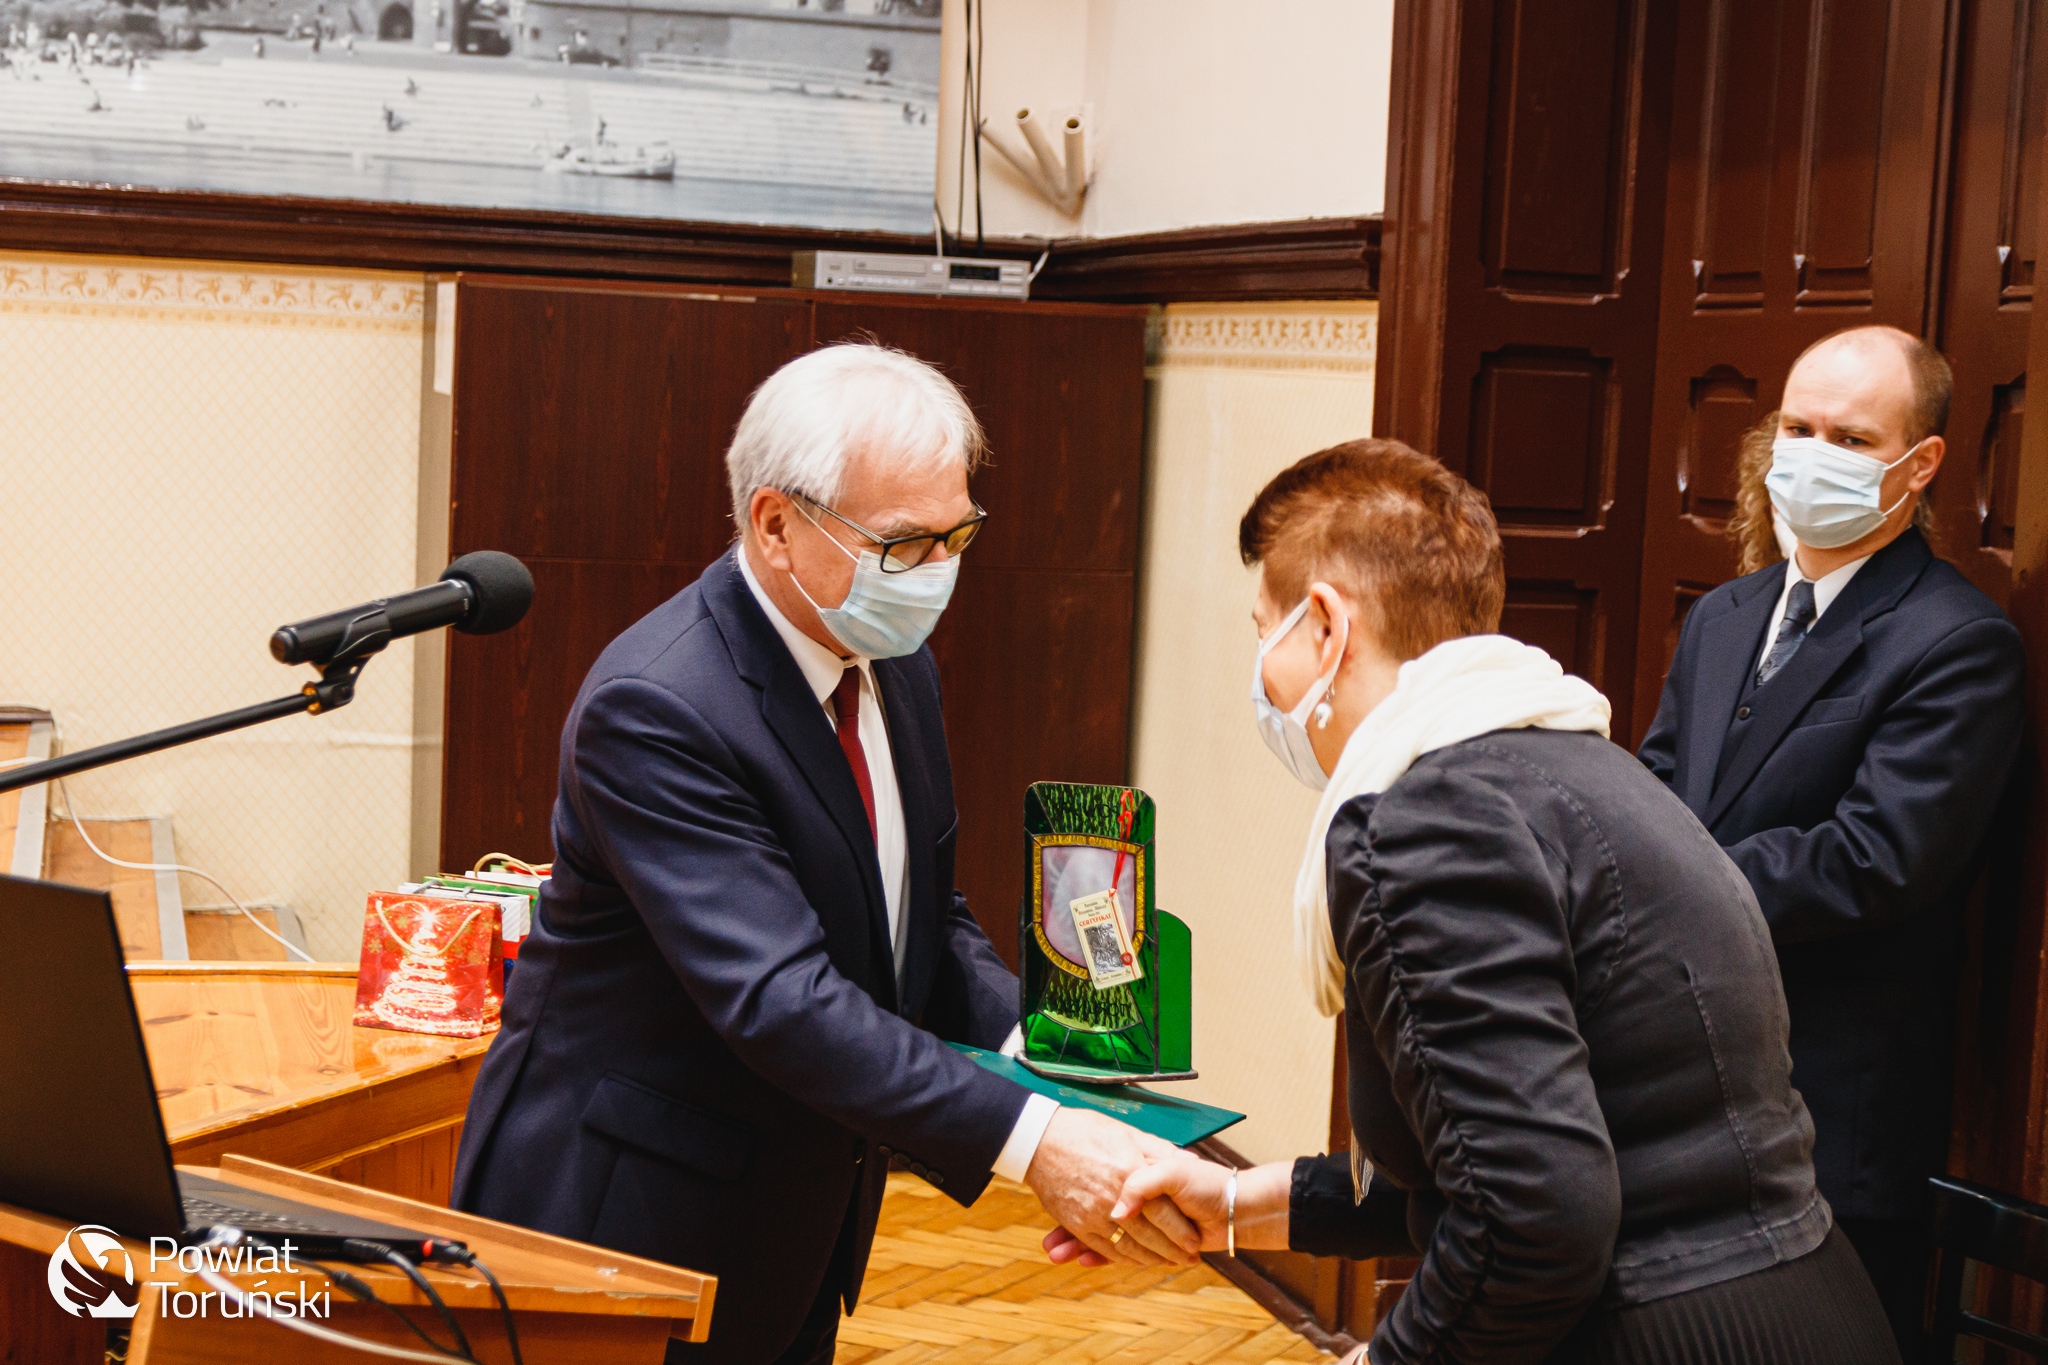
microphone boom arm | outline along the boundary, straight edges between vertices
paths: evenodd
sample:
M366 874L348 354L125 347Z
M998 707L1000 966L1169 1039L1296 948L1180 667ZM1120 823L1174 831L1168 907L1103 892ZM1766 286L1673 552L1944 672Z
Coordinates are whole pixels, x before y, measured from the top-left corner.
M354 700L355 681L368 661L392 640L391 628L381 612L370 612L351 621L341 651L320 667L320 681L307 683L300 693L16 768L0 770L0 794L299 713L325 714Z

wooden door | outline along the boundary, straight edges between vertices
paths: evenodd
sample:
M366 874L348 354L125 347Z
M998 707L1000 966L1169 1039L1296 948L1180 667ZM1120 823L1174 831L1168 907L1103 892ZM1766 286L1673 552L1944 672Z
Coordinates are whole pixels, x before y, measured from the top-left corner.
M1661 280L1663 300L1656 338L1656 395L1650 437L1633 736L1638 738L1652 718L1685 612L1706 591L1736 574L1736 554L1724 531L1735 504L1740 436L1776 406L1791 362L1811 341L1846 326L1883 322L1923 335L1930 324L1930 266L1941 152L1947 0L1680 0Z
M1980 0L1960 13L1954 128L1937 343L1953 365L1956 382L1944 469L1931 490L1941 551L2002 606L2010 597L2021 441L2025 410L2028 331L2034 290L2044 154L2048 154L2048 5L2040 0Z
M723 455L750 392L781 364L814 346L865 333L937 363L959 381L990 435L993 460L972 486L992 519L964 566L955 600L935 634L960 816L957 882L1000 952L1014 963L1022 874L1021 797L1030 780L1124 781L1128 770L1143 387L1144 310L1083 305L985 305L787 292L725 297L658 287L465 276L459 288L452 488L452 553L492 547L519 555L535 573L536 603L521 627L494 637L452 636L445 741L442 864L461 869L487 850L548 857L561 725L592 662L616 635L697 577L733 540Z
M562 724L590 666L613 637L699 576L733 538L722 456L751 390L772 371L810 346L810 307L802 300L726 298L661 290L621 290L556 281L463 277L458 287L451 487L451 554L494 548L521 557L536 579L534 607L519 628L493 636L449 635L441 856L443 868L463 869L491 850L535 860L553 856L550 828Z
M2038 670L2043 620L2039 590L2023 588L2014 564L2018 525L2039 512L2019 505L2032 306L2048 144L2048 0L1982 0L1963 8L1956 32L1955 132L1947 199L1937 342L1953 366L1956 384L1944 468L1930 491L1938 531L1937 549L2012 614ZM1957 1026L1957 1086L1950 1170L2036 1200L2044 1197L2039 1117L2048 1080L2048 1043L2042 1031L2044 866L2040 816L2048 801L2035 758L2041 721L2040 689L2034 687L2033 734L1999 825L1987 837L1991 862L1971 919ZM2037 1328L2047 1314L2038 1288L2001 1281L1988 1290L1993 1308ZM2042 452L2037 432L2033 458L2037 471Z
M842 295L818 299L814 332L819 345L863 334L936 362L961 386L988 433L990 461L973 480L974 497L990 514L932 642L941 677L961 825L955 881L1006 960L1016 966L1016 921L1024 891L1022 807L1024 788L1038 779L1114 783L1127 781L1134 656L1144 352L1143 310L1072 305L987 309Z
M1644 450L1649 434L1658 302L1655 262L1662 241L1669 5L1653 0L1412 0L1397 7L1382 323L1375 429L1438 457L1488 493L1504 536L1509 584L1503 629L1542 648L1610 695L1618 739L1630 733L1642 532Z

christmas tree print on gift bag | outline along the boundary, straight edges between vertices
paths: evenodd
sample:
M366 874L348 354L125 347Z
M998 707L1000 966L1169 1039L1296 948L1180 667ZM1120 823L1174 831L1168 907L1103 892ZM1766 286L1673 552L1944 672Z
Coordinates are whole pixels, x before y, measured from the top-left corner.
M366 906L354 1021L355 1025L471 1039L498 1029L503 992L503 968L499 906L492 901L373 891Z

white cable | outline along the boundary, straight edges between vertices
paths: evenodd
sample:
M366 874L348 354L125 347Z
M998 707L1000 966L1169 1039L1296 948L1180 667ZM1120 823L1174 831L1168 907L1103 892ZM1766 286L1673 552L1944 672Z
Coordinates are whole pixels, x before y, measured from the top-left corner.
M203 871L186 865L129 862L112 857L93 843L71 801L62 778L56 784L63 798L67 817L73 824L91 852L103 861L115 866L133 870L170 871L192 875L214 887L254 926L303 961L309 963L316 961L312 956L266 926L241 904L225 886Z
M317 1325L301 1318L280 1317L269 1307L260 1305L231 1281L202 1265L197 1273L201 1280L222 1294L224 1300L232 1297L246 1315L262 1317L276 1324L346 1348L394 1359L427 1362L431 1365L448 1365L448 1360L463 1358L431 1354L364 1338ZM220 1229L200 1249L236 1244L240 1239L221 1238Z

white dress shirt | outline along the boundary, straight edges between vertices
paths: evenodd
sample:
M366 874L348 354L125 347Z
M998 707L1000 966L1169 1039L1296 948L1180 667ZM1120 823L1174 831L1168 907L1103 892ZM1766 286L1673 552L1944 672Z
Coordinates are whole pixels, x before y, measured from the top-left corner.
M869 659L840 655L797 629L764 591L742 546L736 556L748 588L792 656L836 732L837 722L831 699L847 666L858 666L861 679L858 719L859 739L866 759L875 806L875 835L897 983L902 986L908 936L901 923L907 896L907 839L904 814L883 707ZM995 1175L1021 1183L1058 1103L1033 1091L992 1169ZM1022 1050L1021 1031L1014 1029L1001 1050L1007 1054Z
M1765 633L1762 647L1753 665L1753 670L1760 667L1775 643L1788 606L1790 592L1795 583L1808 580L1813 583L1815 614L1806 627L1807 634L1871 556L1867 555L1847 563L1816 580L1807 579L1800 567L1796 553L1787 557L1788 571L1777 602Z

